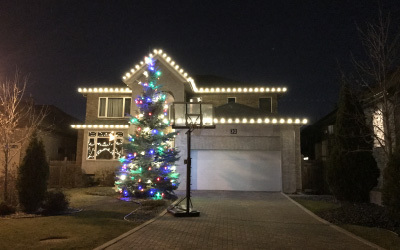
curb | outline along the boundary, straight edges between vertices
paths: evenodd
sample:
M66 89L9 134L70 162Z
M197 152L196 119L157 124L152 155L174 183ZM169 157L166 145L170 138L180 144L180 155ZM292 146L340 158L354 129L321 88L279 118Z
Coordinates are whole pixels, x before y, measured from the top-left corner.
M173 205L179 201L179 199L178 199L175 201L159 214L155 217L148 221L140 225L121 235L93 249L96 250L101 250L105 249L110 246L116 243L122 239L127 237L132 234L140 230L158 219L166 214L167 212L168 207L172 206Z
M285 196L285 197L315 219L326 225L327 225L340 232L363 243L373 248L381 250L383 250L385 249L381 247L356 235L346 230L327 221L323 219L307 209L303 206L291 198L287 195L283 193L281 194Z

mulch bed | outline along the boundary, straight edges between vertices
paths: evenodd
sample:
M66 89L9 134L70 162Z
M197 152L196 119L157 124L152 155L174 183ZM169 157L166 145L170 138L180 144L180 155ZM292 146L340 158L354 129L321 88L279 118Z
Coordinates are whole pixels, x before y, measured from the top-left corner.
M341 207L334 209L317 212L316 214L320 217L332 223L337 225L344 224L350 224L363 226L370 227L374 227L386 229L394 232L400 235L400 223L392 220L389 215L387 211L384 207L375 204L369 203L355 203L339 202L335 200L333 196L325 195L302 195L298 196L293 196L297 198L312 200L329 202L336 203L341 205Z

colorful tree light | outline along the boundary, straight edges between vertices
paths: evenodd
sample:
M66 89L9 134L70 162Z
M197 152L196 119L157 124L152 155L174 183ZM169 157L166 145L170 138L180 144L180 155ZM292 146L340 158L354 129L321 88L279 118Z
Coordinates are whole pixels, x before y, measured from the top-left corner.
M178 186L178 182L179 174L175 172L175 169L169 168L179 159L178 151L173 148L169 142L173 140L177 133L169 133L168 128L170 123L167 118L168 106L165 93L161 92L160 87L157 83L158 78L162 75L155 62L152 57L146 57L145 61L148 66L147 71L147 81L141 84L143 88L142 95L135 98L135 103L139 110L139 114L129 119L130 124L136 127L135 134L129 135L128 143L125 146L126 155L119 160L122 164L116 174L116 190L125 196L145 197L155 199L161 199L164 197L169 197ZM153 180L157 180L156 184Z

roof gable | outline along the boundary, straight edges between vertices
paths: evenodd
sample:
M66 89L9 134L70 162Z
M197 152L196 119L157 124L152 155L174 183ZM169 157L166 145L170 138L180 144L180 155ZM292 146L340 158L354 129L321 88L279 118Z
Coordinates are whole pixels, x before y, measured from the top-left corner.
M229 80L227 83L235 82L234 86L225 86L225 82L221 82L224 86L212 86L205 88L199 88L196 84L194 79L178 64L167 54L163 50L159 49L155 49L148 56L158 61L164 65L175 75L183 82L189 84L192 91L207 94L207 93L230 92L241 92L245 93L260 92L275 92L278 94L286 93L287 89L286 87L266 87L260 86L248 87L244 83L242 87L236 87L239 83L234 81ZM125 84L129 85L135 79L139 78L142 73L146 70L146 63L143 62L145 61L141 61L132 68L122 77Z
M150 53L148 56L161 63L167 68L180 80L185 83L189 83L193 91L198 92L197 87L192 77L190 77L188 73L178 64L169 56L161 50L162 49L158 50L154 49L154 54ZM134 79L139 77L146 69L148 65L143 61L141 61L129 70L131 71L127 73L122 77L124 82L127 86L131 81L130 79Z

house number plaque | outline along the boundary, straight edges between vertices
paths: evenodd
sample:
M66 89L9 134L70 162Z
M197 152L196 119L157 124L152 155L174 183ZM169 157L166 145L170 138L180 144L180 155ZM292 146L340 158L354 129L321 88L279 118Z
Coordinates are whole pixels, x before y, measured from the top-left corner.
M230 134L237 134L237 129L230 129Z

